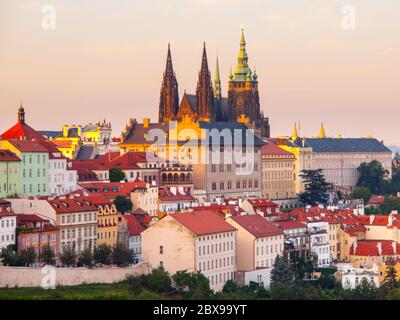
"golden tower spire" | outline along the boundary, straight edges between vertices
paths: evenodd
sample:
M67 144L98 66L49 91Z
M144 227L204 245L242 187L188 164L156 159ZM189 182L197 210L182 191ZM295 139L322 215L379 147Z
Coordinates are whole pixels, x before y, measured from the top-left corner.
M294 125L293 132L291 137L292 141L295 141L298 137L298 135L297 126L295 122Z
M319 132L319 138L326 138L326 135L323 123L322 121L321 124Z

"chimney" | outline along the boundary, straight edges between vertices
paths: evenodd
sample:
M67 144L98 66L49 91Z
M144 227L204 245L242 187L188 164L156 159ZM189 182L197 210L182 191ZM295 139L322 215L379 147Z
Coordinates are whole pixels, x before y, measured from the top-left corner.
M371 221L369 221L371 225L373 224L375 217L374 215L371 215L369 216L370 220Z
M149 127L150 119L148 118L144 118L143 121L143 128L148 128Z
M377 243L378 254L381 255L382 255L382 243L380 242Z
M397 255L397 244L394 240L392 243L392 247L394 255Z

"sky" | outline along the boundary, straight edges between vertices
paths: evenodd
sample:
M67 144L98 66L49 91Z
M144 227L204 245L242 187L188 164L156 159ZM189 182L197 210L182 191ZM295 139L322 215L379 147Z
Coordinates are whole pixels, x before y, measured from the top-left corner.
M27 122L37 130L60 130L64 124L85 124L105 119L112 122L114 135L118 136L131 116L141 122L145 116L157 121L160 87L166 58L167 44L171 43L173 63L179 85L180 98L185 91L194 93L201 62L202 44L206 42L209 66L213 77L215 73L215 60L218 53L223 95L227 95L227 78L230 66L235 67L239 45L241 25L244 25L250 68L256 67L259 81L261 108L270 119L272 136L291 135L293 122L300 122L301 136L316 136L322 120L328 136L361 137L372 135L390 145L400 145L399 125L400 113L400 1L392 0L142 0L0 0L0 132L15 124L17 110L22 99L26 112ZM42 28L49 6L55 10L55 29ZM349 14L345 6L354 8L354 16Z

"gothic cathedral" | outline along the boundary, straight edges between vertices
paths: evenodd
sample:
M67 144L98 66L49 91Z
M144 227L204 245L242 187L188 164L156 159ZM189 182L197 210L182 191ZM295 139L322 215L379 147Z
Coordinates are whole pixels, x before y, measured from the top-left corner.
M243 122L249 129L254 129L256 134L261 137L266 138L270 137L270 129L268 117L264 117L260 109L258 83L256 71L252 72L248 64L248 59L243 29L242 30L237 65L234 71L229 73L228 90L228 98L222 97L219 70L218 58L217 58L214 84L212 83L211 76L208 66L206 48L204 43L201 65L195 95L185 93L179 105L178 83L173 68L170 47L168 44L167 62L160 93L159 116L159 122L163 123L174 120L180 121L185 116L197 121L216 122Z

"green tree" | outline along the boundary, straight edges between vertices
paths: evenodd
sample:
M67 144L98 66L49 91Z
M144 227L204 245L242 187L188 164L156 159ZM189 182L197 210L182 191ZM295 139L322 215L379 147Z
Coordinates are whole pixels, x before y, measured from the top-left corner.
M292 284L294 280L294 276L293 272L288 264L282 256L278 255L277 255L273 265L273 269L271 271L271 284L275 283Z
M93 265L93 255L90 248L87 248L83 250L79 256L78 260L78 264L79 266L91 268Z
M380 204L380 208L384 215L385 214L389 214L391 211L396 210L400 211L400 198L394 197L385 197L385 198L384 202Z
M378 298L378 290L375 284L374 283L369 281L365 278L363 278L361 282L353 291L353 299L356 300L377 300Z
M386 271L383 283L382 285L387 292L389 292L392 290L400 288L400 284L398 280L397 273L393 260L389 260L387 263Z
M2 261L3 265L8 266L17 266L18 264L18 257L15 251L14 250L12 245L10 245L2 249L0 256L0 257Z
M329 197L329 192L332 187L325 179L322 169L315 170L303 170L301 176L302 180L305 184L305 191L300 194L300 201L304 204L309 205L313 205L324 204L328 203Z
M113 264L117 265L118 266L128 266L133 260L134 252L127 247L127 246L122 243L117 243L117 244L113 249L112 256L113 260Z
M351 194L351 198L354 199L363 199L363 200L365 204L371 199L372 195L372 194L368 188L366 187L357 187Z
M294 275L296 281L302 281L305 279L310 279L312 274L314 270L313 262L310 258L298 257L296 256L294 252L291 256L291 259L293 267L292 267Z
M125 212L130 212L132 208L132 203L130 199L123 196L117 196L114 201L114 203L118 212L124 213Z
M93 257L96 264L105 265L110 265L112 261L112 247L106 244L99 244L94 250L94 252Z
M40 261L46 264L47 265L54 265L56 262L56 256L54 251L53 248L48 245L47 245L42 248L40 256Z
M111 168L109 171L109 176L110 182L118 182L122 181L126 179L126 175L125 174L121 169L117 168Z
M195 273L190 273L185 270L183 271L179 271L174 274L172 278L176 286L178 291L187 299L209 299L213 296L213 292L210 288L209 281L204 275L199 272Z
M321 274L317 282L322 289L334 289L338 284L337 280L335 279L334 275L337 270L338 269L332 268L323 268L321 269L320 270Z
M376 194L381 194L385 179L388 173L383 167L381 163L376 160L374 160L368 163L364 162L357 168L360 176L357 183L357 187L365 187L369 189L371 193Z
M33 264L36 261L37 255L33 247L29 247L26 249L21 250L20 255L20 260L21 264L25 266L29 266Z
M169 291L171 286L171 278L168 272L164 270L163 266L158 268L154 269L153 269L151 273L147 275L146 280L146 284L149 289L160 293L165 293Z
M70 246L65 246L67 247L64 247L62 252L60 255L60 260L63 266L68 266L66 267L74 266L76 262L77 257L74 249L69 247Z

